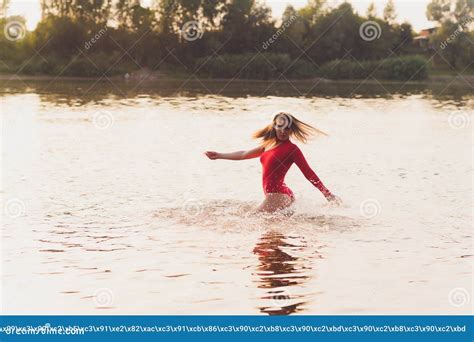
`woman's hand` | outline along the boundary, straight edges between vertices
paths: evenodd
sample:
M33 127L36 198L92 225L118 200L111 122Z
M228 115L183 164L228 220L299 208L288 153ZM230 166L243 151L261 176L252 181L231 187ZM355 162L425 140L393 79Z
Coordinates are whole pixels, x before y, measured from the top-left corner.
M328 195L326 198L331 204L340 205L342 204L342 202L341 198L333 194Z
M214 151L206 151L204 154L210 159L212 160L219 159L219 153Z

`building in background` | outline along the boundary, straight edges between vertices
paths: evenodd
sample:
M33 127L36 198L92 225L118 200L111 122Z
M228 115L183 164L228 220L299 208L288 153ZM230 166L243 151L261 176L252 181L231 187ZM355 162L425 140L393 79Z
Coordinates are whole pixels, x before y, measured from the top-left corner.
M429 28L421 30L418 36L417 36L413 38L415 44L420 47L426 50L430 48L431 48L429 42L431 36L437 31L437 27L432 27L434 28Z

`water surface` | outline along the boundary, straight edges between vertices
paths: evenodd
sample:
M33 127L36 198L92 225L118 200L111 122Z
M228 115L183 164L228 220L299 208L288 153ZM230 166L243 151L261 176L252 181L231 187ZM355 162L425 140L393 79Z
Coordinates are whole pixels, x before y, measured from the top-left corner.
M4 208L2 231L2 311L6 314L442 314L470 314L472 291L472 92L442 85L432 88L421 85L358 86L353 84L319 85L295 82L296 91L291 84L211 82L199 85L194 79L187 84L141 85L130 83L44 81L40 82L7 81L1 86L2 144L2 193ZM287 111L329 133L306 144L297 143L322 181L345 201L343 207L329 207L320 193L306 180L296 166L291 167L286 181L297 197L294 216L289 216L254 217L248 213L263 199L259 159L241 161L209 160L202 154L206 149L226 152L256 147L250 133L267 124L275 111Z

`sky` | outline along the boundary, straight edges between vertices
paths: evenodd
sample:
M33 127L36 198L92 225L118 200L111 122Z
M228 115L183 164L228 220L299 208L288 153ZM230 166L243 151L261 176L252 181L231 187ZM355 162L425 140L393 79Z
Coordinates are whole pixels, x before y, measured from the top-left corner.
M394 0L397 15L397 22L409 21L416 31L433 26L426 18L426 8L430 0ZM11 0L10 7L8 11L8 15L23 15L27 20L27 25L28 29L33 30L40 19L40 0ZM276 19L280 18L288 3L297 9L306 5L307 0L266 0L264 1L272 10L272 14ZM358 13L365 14L367 8L371 2L374 2L378 13L381 16L387 0L353 0L349 1ZM328 0L328 4L332 7L343 2L342 0ZM152 0L145 0L141 2L145 5L149 4Z

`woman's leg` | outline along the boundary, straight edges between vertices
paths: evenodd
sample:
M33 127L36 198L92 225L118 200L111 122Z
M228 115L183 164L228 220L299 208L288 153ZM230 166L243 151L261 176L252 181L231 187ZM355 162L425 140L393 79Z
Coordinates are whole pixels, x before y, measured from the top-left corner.
M258 212L267 212L271 213L288 207L294 202L294 198L286 194L278 193L267 193L265 199L256 210Z

